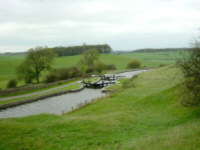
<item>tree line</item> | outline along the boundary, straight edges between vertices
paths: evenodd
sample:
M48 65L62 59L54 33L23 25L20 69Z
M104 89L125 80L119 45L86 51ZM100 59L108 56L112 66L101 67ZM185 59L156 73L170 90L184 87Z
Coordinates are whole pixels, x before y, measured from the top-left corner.
M91 49L95 49L99 52L97 53L106 54L110 53L112 49L111 48L108 44L103 44L101 45L86 45L78 46L64 47L60 46L58 47L48 48L51 49L55 54L56 52L57 56L69 56L83 54L84 50L87 51Z
M193 49L190 48L148 48L144 49L140 49L132 51L130 52L138 52L136 53L143 52L167 52L182 51L188 51Z
M109 65L102 63L99 59L99 53L97 49L95 48L87 50L83 53L82 57L79 61L79 63L74 66L73 66L66 68L52 69L52 65L57 54L50 48L46 47L42 47L38 46L40 47L33 48L29 50L26 54L25 60L18 66L16 71L18 79L18 81L22 80L26 84L32 84L35 79L38 84L40 82L40 78L42 74L42 72L47 71L49 71L43 79L44 82L47 83L68 79L84 76L88 74L93 73L95 72L100 73L104 70L115 70L116 66L113 64L107 64ZM9 88L13 88L17 86L17 80L15 79L11 79L8 83L7 87Z
M193 44L193 46L190 51L190 55L184 57L182 60L178 61L178 64L182 71L185 78L184 82L182 84L182 94L181 92L182 98L182 103L186 106L199 106L200 104L200 41L198 40L196 40Z

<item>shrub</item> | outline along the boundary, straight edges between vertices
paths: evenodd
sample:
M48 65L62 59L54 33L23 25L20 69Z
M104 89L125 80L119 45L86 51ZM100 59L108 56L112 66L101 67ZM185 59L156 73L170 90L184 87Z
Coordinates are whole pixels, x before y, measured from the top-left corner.
M185 80L182 86L184 98L182 99L182 103L186 106L199 106L200 104L200 43L199 41L195 41L193 49L190 49L189 54L189 55L184 57L183 59L178 62L178 64L182 71L185 78Z
M168 66L168 64L160 64L159 67L163 67Z
M116 66L113 64L108 64L106 67L107 70L116 70Z
M132 61L128 63L127 68L130 69L140 68L141 65L140 61L136 60L132 60Z
M57 74L57 80L64 80L70 78L69 72L67 68L60 68L62 69L58 69L53 72L56 74Z
M99 61L95 64L95 70L99 73L100 73L104 70L106 69L106 65Z
M93 66L89 66L86 71L86 73L90 73L94 72L94 67Z
M8 88L16 88L17 87L17 83L16 79L12 79L8 82L7 87Z
M46 76L44 82L47 83L53 82L61 80L64 80L72 78L80 77L81 75L81 71L76 67L70 67L68 68L54 69L50 74Z
M58 84L61 85L64 83L61 81L59 81Z
M73 66L68 68L67 67L66 73L67 71L69 76L67 77L71 78L80 77L82 73L81 72L77 67Z
M50 73L48 76L47 74L44 80L45 83L49 83L57 81L57 77L55 73Z

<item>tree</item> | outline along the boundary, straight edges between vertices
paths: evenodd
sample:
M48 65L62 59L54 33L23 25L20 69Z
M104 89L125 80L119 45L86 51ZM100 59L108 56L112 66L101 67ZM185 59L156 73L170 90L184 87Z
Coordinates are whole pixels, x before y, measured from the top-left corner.
M78 63L80 67L78 68L81 68L81 66L84 66L83 70L87 72L88 71L84 70L85 68L90 69L94 68L96 60L97 62L99 58L99 54L98 52L95 48L87 51L83 54L83 58L78 62L80 63Z
M132 60L132 61L128 63L127 68L130 69L140 68L141 65L140 61L136 60Z
M94 48L95 49L92 49L88 51L85 52L85 57L84 64L90 66L90 65L94 65L95 61L97 61L99 56L99 55L98 51Z
M30 68L29 67L29 66L26 60L20 64L17 68L17 75L19 80L23 79L26 84L28 84L32 83L33 79L35 75L34 76L34 71Z
M88 69L88 66L83 64L81 65L79 65L79 69L83 75L84 74L85 74Z
M113 64L108 64L106 67L107 70L116 70L116 66Z
M184 60L179 61L178 64L182 71L184 75L185 79L183 86L184 92L184 97L182 100L183 104L187 106L196 106L200 104L200 45L199 41L195 41L193 48L189 50L189 55L186 56L182 59Z
M42 71L46 70L50 70L51 68L51 66L56 55L52 50L48 49L48 47L37 47L33 49L31 49L29 50L26 57L25 61L18 67L17 72L18 76L23 78L24 80L28 79L29 80L33 78L37 80L37 83L39 83L39 78L41 74Z
M8 82L7 87L8 88L16 88L17 86L17 81L14 79L12 79Z
M106 69L106 65L99 61L95 64L95 70L99 73L100 73L104 70Z
M60 47L55 47L50 49L52 50L59 56L67 56L78 55L82 53L83 53L83 47L81 46L64 47L63 47L59 46ZM112 49L111 48L108 44L105 44L101 45L84 45L85 51L87 51L91 49L95 49L94 48L100 53L110 53Z

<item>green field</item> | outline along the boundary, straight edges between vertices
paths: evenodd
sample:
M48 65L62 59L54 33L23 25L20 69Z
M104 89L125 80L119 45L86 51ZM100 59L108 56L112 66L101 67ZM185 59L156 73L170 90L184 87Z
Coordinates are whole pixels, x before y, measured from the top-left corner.
M5 89L8 81L13 78L16 78L16 69L19 64L23 61L24 57L24 55L16 55L10 56L4 55L0 55L0 88ZM131 61L131 58L123 57L125 56L109 55L101 55L100 58L101 61L107 64L111 64L112 63L116 65L117 69L121 69L119 70L125 69L128 62ZM80 60L82 56L80 55L76 55L78 56L73 56L57 57L53 65L53 68L61 68L68 67L72 66L77 65L78 61ZM19 83L22 84L24 83Z
M16 69L19 64L23 61L24 57L24 55L13 55L9 56L5 55L0 55L0 88L5 88L7 84L7 82L11 79L16 77Z
M118 70L122 70L126 69L126 65L133 59L137 59L141 61L142 63L142 67L148 68L157 67L161 64L173 64L177 61L176 60L181 58L182 56L179 52L175 51L176 52L145 52L139 53L134 52L120 55L116 55L106 54L100 55L100 61L101 61L106 64L115 64ZM10 79L15 78L16 78L16 67L23 61L25 56L23 55L0 55L0 88L5 89L7 84ZM58 68L69 67L77 64L79 60L80 60L82 56L81 55L77 55L75 56L71 56L57 57L53 65L53 68ZM19 85L23 84L24 83L19 83Z
M172 64L176 63L177 60L181 59L185 56L187 56L188 52L184 51L173 51L175 52L169 51L165 51L167 52L135 52L123 54L120 56L123 56L131 58L135 58L141 61L142 61L142 65L148 67L157 67L161 64Z
M0 119L0 149L13 150L31 149L54 150L110 150L195 150L200 149L200 125L199 108L185 108L180 103L180 99L179 86L182 82L183 78L179 70L174 67L170 66L143 73L130 82L135 85L134 88L130 88L114 94L110 96L71 113L65 114L61 116L43 114L15 119Z

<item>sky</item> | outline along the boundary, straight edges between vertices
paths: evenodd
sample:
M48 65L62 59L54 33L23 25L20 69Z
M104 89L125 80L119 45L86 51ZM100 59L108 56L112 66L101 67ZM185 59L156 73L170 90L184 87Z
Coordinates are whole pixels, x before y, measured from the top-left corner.
M113 50L131 50L145 48L187 47L189 47L189 43L198 36L200 25L200 0L0 0L0 53L5 52L21 52L37 46L46 46L50 47L59 46L72 46L85 44L109 44Z

